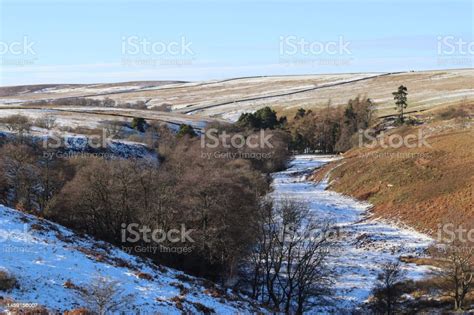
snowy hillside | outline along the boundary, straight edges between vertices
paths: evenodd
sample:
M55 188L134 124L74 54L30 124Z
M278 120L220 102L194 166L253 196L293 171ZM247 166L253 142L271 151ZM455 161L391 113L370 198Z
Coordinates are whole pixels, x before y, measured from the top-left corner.
M20 303L37 303L55 311L62 311L82 308L84 304L77 293L78 289L86 288L97 279L98 275L112 281L117 281L122 296L132 295L132 302L128 303L123 311L132 312L139 310L143 313L176 314L186 313L191 314L211 313L224 314L242 314L262 312L262 310L254 306L244 298L223 290L209 281L188 276L175 270L155 265L143 259L132 256L106 243L78 236L62 226L0 206L0 271L14 276L18 282L18 286L9 292L0 292L0 313L6 310L7 304L13 301Z

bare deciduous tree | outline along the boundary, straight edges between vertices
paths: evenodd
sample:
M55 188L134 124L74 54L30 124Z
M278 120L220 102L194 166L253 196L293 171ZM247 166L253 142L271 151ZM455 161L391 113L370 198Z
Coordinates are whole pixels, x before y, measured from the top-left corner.
M125 295L118 281L113 280L100 276L95 277L90 285L77 291L81 300L84 302L86 307L91 311L99 315L112 314L122 311L125 306L133 301L133 295Z
M402 286L402 282L405 276L405 273L399 261L395 262L389 262L382 265L381 271L378 275L376 285L373 291L374 300L371 306L374 311L378 314L385 314L390 315L395 314L396 311L403 293Z
M436 247L434 250L433 256L440 262L440 268L436 275L440 278L439 284L440 288L454 301L454 309L457 311L462 310L465 306L465 300L468 293L474 290L474 247L469 243L464 243L454 239L452 242L442 244Z
M326 263L329 250L332 246L331 237L332 226L327 222L319 221L313 218L306 204L289 199L285 199L278 202L275 206L267 202L262 205L260 224L258 228L259 241L252 256L252 265L251 288L253 297L279 311L289 313L302 314L313 306L327 303L333 278L332 274Z
M54 115L50 114L46 114L41 117L35 120L35 125L42 128L49 130L53 129L53 128L57 127L56 119Z
M35 162L35 156L32 148L25 145L21 145L7 144L0 149L0 167L5 178L5 181L8 187L8 195L7 204L11 205L22 210L31 210L37 208L37 197L41 191L41 184L39 178L40 171Z
M117 137L120 133L124 125L124 123L120 121L114 120L112 121L108 121L104 123L104 127L106 131L106 135L109 137L113 138Z

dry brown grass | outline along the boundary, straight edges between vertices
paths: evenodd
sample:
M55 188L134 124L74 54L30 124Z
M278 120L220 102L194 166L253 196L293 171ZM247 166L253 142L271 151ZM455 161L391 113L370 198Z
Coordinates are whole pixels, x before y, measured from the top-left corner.
M373 213L377 216L401 221L425 233L434 234L438 229L438 225L446 223L462 224L466 227L474 226L473 190L474 176L474 133L471 126L473 121L452 119L448 121L436 122L416 127L402 127L391 132L403 135L416 134L421 127L429 136L427 141L432 147L410 148L357 148L346 153L344 161L328 165L313 175L313 180L320 180L330 171L331 189L371 202L374 206Z
M474 101L463 100L457 106L455 105L440 109L435 111L435 118L439 120L448 120L457 118L458 119L462 119L467 117L474 118Z

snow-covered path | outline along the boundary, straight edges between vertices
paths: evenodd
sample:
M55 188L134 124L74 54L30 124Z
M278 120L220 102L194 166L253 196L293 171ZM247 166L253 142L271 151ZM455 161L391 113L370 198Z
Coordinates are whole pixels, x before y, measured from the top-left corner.
M326 180L316 183L305 179L316 168L336 159L332 156L300 155L294 158L289 169L275 174L273 184L274 188L273 197L278 198L288 198L300 200L306 202L316 217L334 222L339 227L341 236L336 251L331 253L330 264L334 266L337 277L336 290L337 306L349 310L353 309L360 303L367 299L373 286L381 264L397 259L401 255L419 254L433 241L427 236L405 228L401 228L387 222L370 218L368 212L370 205L325 189L329 186ZM406 263L403 267L407 272L407 277L412 279L422 277L430 270L426 267Z

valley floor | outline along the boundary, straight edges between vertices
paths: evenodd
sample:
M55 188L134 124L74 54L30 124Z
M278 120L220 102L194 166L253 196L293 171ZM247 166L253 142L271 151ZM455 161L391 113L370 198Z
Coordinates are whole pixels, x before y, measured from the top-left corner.
M288 170L274 174L274 190L273 194L276 199L287 198L295 199L307 203L316 219L329 220L338 226L340 237L334 251L330 253L330 262L336 279L335 290L335 308L325 308L313 310L320 313L331 313L335 311L349 311L354 309L368 298L382 264L396 260L401 256L410 255L418 256L423 255L423 251L432 243L432 239L428 236L407 228L401 227L379 219L372 218L370 213L371 205L329 190L327 178L317 183L308 179L309 175L316 169L339 158L331 156L305 155L299 155L294 158ZM431 268L404 263L403 267L407 272L407 277L411 279L419 279L429 274Z

